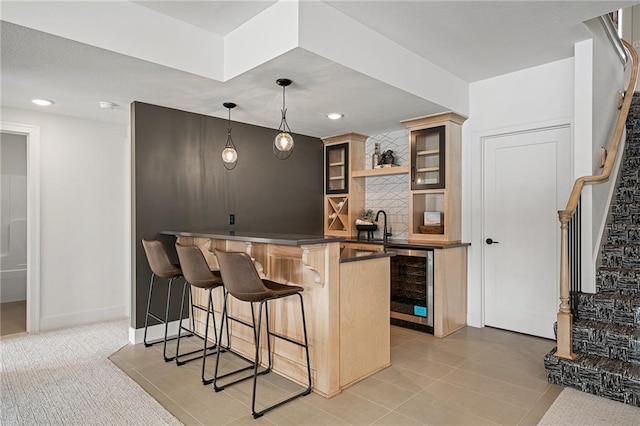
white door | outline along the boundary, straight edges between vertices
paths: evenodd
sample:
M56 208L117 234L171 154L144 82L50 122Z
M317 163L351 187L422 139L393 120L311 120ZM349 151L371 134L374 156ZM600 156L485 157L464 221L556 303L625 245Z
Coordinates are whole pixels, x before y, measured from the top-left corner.
M571 136L569 127L557 127L526 132L483 138L483 246L485 302L484 308L486 325L548 338L554 338L553 328L559 303L559 261L560 231L557 211L563 209L568 199L571 182L570 146Z

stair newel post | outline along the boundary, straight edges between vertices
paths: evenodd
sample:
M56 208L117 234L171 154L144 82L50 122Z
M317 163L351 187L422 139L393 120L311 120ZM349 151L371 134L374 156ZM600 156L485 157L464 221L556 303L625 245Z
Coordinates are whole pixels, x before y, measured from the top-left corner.
M569 237L568 226L570 218L566 211L558 212L561 225L561 256L560 279L560 301L559 310L557 316L557 349L555 355L560 358L571 359L575 359L576 356L572 349L572 326L573 318L569 304L570 296L569 269Z

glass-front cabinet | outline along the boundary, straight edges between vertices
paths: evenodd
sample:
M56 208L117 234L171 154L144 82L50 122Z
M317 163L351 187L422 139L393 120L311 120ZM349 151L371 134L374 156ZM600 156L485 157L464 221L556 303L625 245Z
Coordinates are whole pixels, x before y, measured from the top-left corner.
M445 125L426 129L418 130L411 133L411 190L434 189L440 189L445 187Z
M364 207L364 178L354 178L354 170L360 171L364 170L364 153L367 136L355 133L349 133L323 139L324 147L325 182L324 211L324 235L347 237L354 235L356 231L355 222L360 212Z
M410 155L411 159L409 209L409 240L456 242L461 241L462 157L462 125L467 118L452 111L403 121L409 130Z
M327 194L348 193L348 184L349 178L348 174L349 168L349 145L348 143L326 146L325 156L326 154L325 164L326 168L325 173L326 179L325 186Z

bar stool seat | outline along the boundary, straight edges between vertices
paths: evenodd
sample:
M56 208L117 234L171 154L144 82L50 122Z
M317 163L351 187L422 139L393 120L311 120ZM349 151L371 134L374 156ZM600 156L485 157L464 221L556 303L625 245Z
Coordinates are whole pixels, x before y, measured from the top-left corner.
M180 323L176 347L176 362L178 366L202 358L202 365L201 378L204 385L212 382L213 378L205 378L206 357L212 355L219 351L218 338L213 303L212 291L224 285L219 271L211 271L203 254L197 246L187 246L176 243L176 250L181 263L184 276L188 284L183 289L182 301L180 313ZM179 349L182 329L203 339L203 348L181 354ZM204 336L196 335L195 328L195 308L206 312ZM200 305L194 304L191 286L208 291L207 308ZM184 307L187 290L191 312L191 330L182 325ZM208 346L209 317L213 318L214 340L214 345ZM201 351L200 355L186 359L183 358Z
M145 320L143 341L145 346L148 347L161 342L163 343L163 357L166 362L173 360L175 356L167 356L167 341L176 339L176 337L172 338L168 338L169 315L171 291L173 281L178 278L182 277L182 271L180 265L173 264L170 259L165 246L160 240L154 240L142 239L142 243L150 268L152 272L148 295ZM164 319L151 311L151 304L155 281L156 276L168 280L168 285ZM150 317L165 325L164 335L163 339L152 342L147 342L148 321Z
M229 319L254 329L255 354L254 359L250 360L233 350L229 341L226 350L249 363L249 367L241 368L218 376L219 368L220 350L217 355L213 381L215 392L221 391L226 387L253 378L252 403L252 414L254 418L260 417L265 413L297 398L309 394L312 387L309 357L309 350L302 293L303 287L287 285L260 278L249 255L241 252L226 252L216 249L215 252L226 291L223 310L220 338L222 338L224 328L226 323L228 336ZM281 401L266 407L259 411L256 410L256 399L257 377L271 372L272 364L271 337L282 339L305 349L307 367L308 385L305 389ZM290 296L298 296L300 303L304 341L300 342L290 337L271 331L269 323L269 301ZM229 294L237 300L251 303L252 323L232 317L228 313L227 299ZM267 343L268 363L266 369L259 372L260 361L260 346L262 315L264 307L267 332ZM225 384L220 384L218 380L252 368L254 374L237 379ZM253 307L253 303L259 303L257 327Z

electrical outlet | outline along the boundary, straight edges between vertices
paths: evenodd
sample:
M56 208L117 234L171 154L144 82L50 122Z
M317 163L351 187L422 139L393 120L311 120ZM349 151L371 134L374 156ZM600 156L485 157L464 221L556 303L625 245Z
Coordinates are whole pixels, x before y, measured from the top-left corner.
M229 223L230 225L234 225L235 223L235 214L230 214L229 217Z
M640 40L636 40L634 41L633 42L633 47L635 48L639 48L640 46Z

